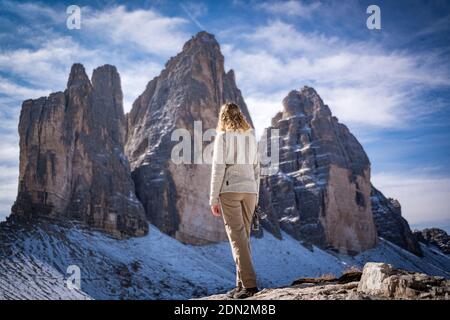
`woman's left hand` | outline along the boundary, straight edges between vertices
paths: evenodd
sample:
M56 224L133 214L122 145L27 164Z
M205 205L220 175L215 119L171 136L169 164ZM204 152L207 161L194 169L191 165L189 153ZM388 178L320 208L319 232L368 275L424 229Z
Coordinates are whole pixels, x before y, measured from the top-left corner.
M221 216L221 214L220 205L218 204L214 204L216 205L212 205L211 208L212 214L217 217Z

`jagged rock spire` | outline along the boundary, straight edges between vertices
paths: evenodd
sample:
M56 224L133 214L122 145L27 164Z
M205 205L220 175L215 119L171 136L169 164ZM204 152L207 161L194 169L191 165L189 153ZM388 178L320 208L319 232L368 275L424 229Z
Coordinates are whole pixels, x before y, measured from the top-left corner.
M144 205L148 219L163 231L184 242L198 244L225 240L226 236L222 221L211 216L208 204L208 198L210 174L210 165L176 165L170 160L172 147L177 143L170 139L173 130L180 128L188 129L193 138L194 121L200 121L203 131L217 126L219 108L226 100L238 103L251 124L251 119L241 93L235 82L234 72L224 70L224 59L214 35L201 31L183 45L183 50L167 62L164 70L148 84L146 89L134 103L131 111L128 116L128 134L126 146L126 152L129 157L138 196Z
M72 65L71 69L67 83L67 88L71 88L69 87L74 86L82 85L87 83L91 83L86 73L85 69L83 65L79 63L76 63Z
M370 196L370 162L361 145L343 124L339 123L314 89L309 87L303 87L302 89L291 91L283 100L284 109L273 118L272 126L266 130L278 129L280 134L280 146L279 173L262 179L260 203L269 216L264 226L279 237L281 228L297 239L326 248L333 248L345 253L354 254L373 247L377 244L377 236L371 209Z
M31 221L44 218L65 222L75 220L104 231L118 237L144 235L148 230L143 208L135 195L128 162L123 152L124 148L125 121L122 108L122 95L119 75L114 66L103 66L94 71L91 85L84 68L81 64L74 64L71 69L66 92L53 93L48 97L25 101L22 107L19 126L20 142L20 179L18 197L12 209L12 219Z

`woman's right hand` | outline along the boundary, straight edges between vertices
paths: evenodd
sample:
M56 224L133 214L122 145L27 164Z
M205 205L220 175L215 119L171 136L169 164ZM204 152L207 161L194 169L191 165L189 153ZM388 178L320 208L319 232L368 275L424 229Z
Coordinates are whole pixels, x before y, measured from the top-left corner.
M221 216L220 204L216 204L211 206L211 211L214 216L219 217Z

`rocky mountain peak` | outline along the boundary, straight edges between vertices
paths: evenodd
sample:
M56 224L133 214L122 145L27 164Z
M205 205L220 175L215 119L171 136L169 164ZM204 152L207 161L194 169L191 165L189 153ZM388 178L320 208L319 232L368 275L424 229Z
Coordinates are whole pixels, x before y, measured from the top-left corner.
M374 246L378 235L419 256L422 254L420 246L414 237L407 222L401 215L401 206L397 200L387 198L370 184L370 161L362 146L346 126L338 121L329 108L313 88L305 86L299 90L292 90L283 100L283 110L274 116L270 129L278 129L280 134L280 173L266 178L262 179L262 204L270 217L265 223L266 228L280 237L280 228L297 238L313 244L332 247L344 252L358 252Z
M331 112L327 106L323 102L321 98L313 88L305 86L299 90L294 90L289 93L283 100L283 105L284 109L282 115L283 119L284 118L297 115L305 115L313 116L314 113L319 113L324 116L331 116Z
M118 237L143 235L149 230L141 203L137 200L128 162L124 152L125 120L122 107L122 94L119 75L114 66L104 66L96 69L93 74L92 85L82 64L74 64L71 69L66 92L53 93L48 97L25 101L22 106L19 125L20 145L19 192L12 209L12 219L31 221L44 218L62 222L75 220L87 225L107 232Z
M93 71L92 78L92 83L95 88L99 90L106 91L110 90L115 91L121 91L121 87L120 76L115 66L110 65L106 63L105 65L98 67Z
M170 59L166 64L165 70L162 71L161 75L170 74L170 78L176 76L184 79L182 81L200 81L200 83L207 83L209 87L213 88L214 99L222 104L223 94L220 89L223 85L223 78L228 78L224 68L224 58L220 50L220 46L213 35L205 32L200 32L185 43L182 51Z
M125 151L129 157L138 197L143 203L148 219L163 231L184 242L197 244L220 241L226 239L222 221L211 216L208 201L210 166L205 164L183 164L175 165L171 160L171 150L177 142L171 141L171 133L176 129L187 129L193 138L195 120L201 124L203 132L216 126L220 106L227 101L237 102L251 124L251 118L241 93L235 82L234 72L225 72L224 59L219 46L213 35L206 32L200 32L185 43L182 51L168 61L164 70L147 85L146 89L134 103L128 118L128 133Z
M414 231L414 235L417 240L425 244L434 246L438 248L445 254L450 255L450 237L447 232L441 229L437 228L427 228L421 231L417 230Z
M265 222L267 229L280 236L279 229L283 230L300 240L320 246L333 248L342 252L353 254L374 247L377 242L376 230L371 210L370 197L370 163L366 154L357 140L343 124L339 123L314 89L309 87L304 87L299 90L292 90L283 100L284 110L272 119L272 126L266 130L279 129L280 146L279 173L262 179L261 194L261 204L270 218Z
M205 31L200 31L202 32L199 32L188 41L184 44L182 52L186 52L195 48L199 48L205 50L209 49L210 50L220 50L220 48L219 44L215 38L215 36Z
M109 65L105 65L94 69L92 76L92 85L94 89L94 103L92 112L97 112L99 113L95 118L102 122L102 126L109 131L110 137L116 142L123 146L125 138L126 126L126 122L123 109L123 95L121 85L120 76L115 66Z
M232 69L230 69L226 74L227 77L234 83L235 83L236 79L234 70Z
M86 73L85 69L83 65L79 63L76 63L72 65L71 69L67 83L67 88L69 88L73 86L77 86L82 85L87 83L91 83Z

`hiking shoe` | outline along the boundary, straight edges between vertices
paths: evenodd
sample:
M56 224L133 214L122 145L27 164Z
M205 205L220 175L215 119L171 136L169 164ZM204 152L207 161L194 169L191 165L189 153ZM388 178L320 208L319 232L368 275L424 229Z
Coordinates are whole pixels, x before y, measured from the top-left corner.
M235 299L245 299L252 296L258 292L259 291L257 287L253 287L255 288L243 288L239 291L236 292L233 297Z
M229 298L233 298L235 294L241 290L243 288L239 287L236 287L226 293L226 296Z

